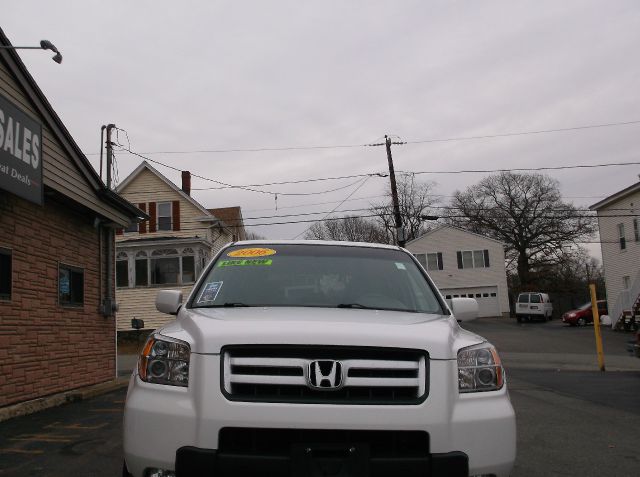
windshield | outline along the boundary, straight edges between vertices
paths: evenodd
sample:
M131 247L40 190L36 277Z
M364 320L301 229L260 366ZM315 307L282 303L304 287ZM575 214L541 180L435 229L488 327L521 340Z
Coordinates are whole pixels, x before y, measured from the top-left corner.
M191 307L294 306L344 308L366 308L443 314L440 303L423 274L409 255L399 250L360 247L298 244L299 245L236 246L228 248L216 261L192 299Z

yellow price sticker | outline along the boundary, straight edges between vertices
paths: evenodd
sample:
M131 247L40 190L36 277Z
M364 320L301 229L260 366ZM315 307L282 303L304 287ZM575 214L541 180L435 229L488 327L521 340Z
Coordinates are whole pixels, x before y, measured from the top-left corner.
M268 248L247 248L243 249L235 250L226 255L230 257L247 258L260 257L268 256L276 254L275 250Z

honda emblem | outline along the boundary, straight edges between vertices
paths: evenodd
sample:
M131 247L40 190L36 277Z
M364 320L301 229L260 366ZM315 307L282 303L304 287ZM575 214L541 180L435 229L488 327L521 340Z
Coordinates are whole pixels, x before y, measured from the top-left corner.
M342 372L342 366L339 361L331 360L316 360L309 363L308 368L307 379L309 387L314 389L331 390L338 389L342 384L343 379Z

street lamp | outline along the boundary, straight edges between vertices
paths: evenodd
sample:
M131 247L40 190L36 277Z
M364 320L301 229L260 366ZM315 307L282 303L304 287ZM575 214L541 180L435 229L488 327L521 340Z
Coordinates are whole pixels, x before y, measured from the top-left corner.
M58 50L50 41L46 40L41 40L40 46L0 46L0 49L37 49L50 50L56 53L52 58L56 63L60 64L62 61L62 55Z

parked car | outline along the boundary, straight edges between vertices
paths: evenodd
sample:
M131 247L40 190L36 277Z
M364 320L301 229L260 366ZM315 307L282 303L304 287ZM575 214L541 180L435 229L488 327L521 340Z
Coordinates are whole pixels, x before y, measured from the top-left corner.
M202 476L426 475L455 477L473 475L509 476L515 461L516 425L501 361L494 347L480 336L462 329L457 323L477 317L478 305L474 298L452 298L450 307L419 263L407 250L387 245L310 241L250 241L231 244L222 249L202 274L184 304L180 290L160 290L155 303L159 311L175 315L176 319L157 331L147 340L129 384L124 413L124 474L137 477Z
M551 320L553 312L553 304L547 293L535 292L523 292L518 295L516 306L516 317L518 322L533 320L535 319L544 321Z
M592 306L591 302L588 302L574 310L570 310L562 315L562 321L572 326L582 326L593 322ZM599 317L600 316L608 314L607 304L606 300L598 300L597 303Z

